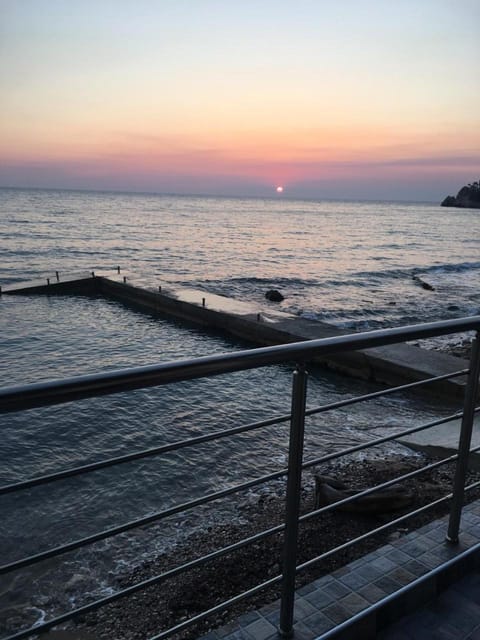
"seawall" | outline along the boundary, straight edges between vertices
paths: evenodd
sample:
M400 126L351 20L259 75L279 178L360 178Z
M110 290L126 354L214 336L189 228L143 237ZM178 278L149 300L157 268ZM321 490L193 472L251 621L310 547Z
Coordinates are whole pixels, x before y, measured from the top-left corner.
M349 333L329 324L303 318L275 310L272 303L266 303L267 307L261 310L252 304L194 289L161 287L157 290L148 287L133 285L120 271L99 275L93 273L50 278L48 284L39 281L4 287L2 293L9 295L42 294L99 294L148 312L178 319L224 332L262 346L344 335ZM450 355L426 350L407 344L399 344L347 353L331 354L317 358L315 362L354 377L391 385L405 384L467 368L468 362ZM462 396L464 389L464 378L457 378L428 385L424 389L450 399Z

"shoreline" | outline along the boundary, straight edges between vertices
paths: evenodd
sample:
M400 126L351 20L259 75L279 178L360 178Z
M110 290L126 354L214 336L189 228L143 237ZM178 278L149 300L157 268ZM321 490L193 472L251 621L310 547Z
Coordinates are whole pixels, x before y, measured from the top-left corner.
M273 536L169 580L165 584L146 589L86 616L62 631L52 631L44 636L47 640L133 640L148 637L224 600L280 573L282 534ZM300 531L298 564L388 521L401 514L444 495L451 490L453 465L450 463L403 484L415 493L415 504L405 510L386 515L371 516L348 513L328 513L304 522ZM193 534L175 550L161 555L117 579L119 589L149 578L182 563L282 522L284 515L284 500L282 495L260 495L257 504L245 505L241 508L246 524L224 524L208 527L205 531ZM418 468L432 459L424 455L413 455L409 458L397 456L375 460L351 459L340 466L324 465L316 471L342 479L353 488L365 488ZM362 542L299 575L297 588L415 529L447 512L449 507L444 505L409 520L406 524ZM278 599L278 588L270 588L173 637L184 640L192 640L236 618L241 614ZM312 474L307 473L302 491L301 513L312 510L314 501ZM480 472L469 471L469 480L480 480ZM480 495L479 489L470 498Z

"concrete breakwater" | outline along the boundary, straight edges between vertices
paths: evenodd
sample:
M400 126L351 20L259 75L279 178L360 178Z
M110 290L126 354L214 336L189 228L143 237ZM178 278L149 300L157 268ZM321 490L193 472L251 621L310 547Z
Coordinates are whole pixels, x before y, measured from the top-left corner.
M345 335L349 332L323 322L311 320L273 309L271 303L265 302L265 308L260 309L252 304L198 290L185 288L159 287L155 288L135 285L119 269L115 272L97 274L93 272L74 275L60 275L57 271L51 278L3 287L2 293L8 295L46 294L50 295L95 294L119 301L150 313L168 316L224 332L261 346L287 343ZM469 367L466 361L447 354L426 350L407 344L398 344L346 353L330 354L317 358L316 362L335 370L359 378L392 385L403 384L449 373ZM429 385L424 389L452 398L462 396L464 388L464 378L456 378Z

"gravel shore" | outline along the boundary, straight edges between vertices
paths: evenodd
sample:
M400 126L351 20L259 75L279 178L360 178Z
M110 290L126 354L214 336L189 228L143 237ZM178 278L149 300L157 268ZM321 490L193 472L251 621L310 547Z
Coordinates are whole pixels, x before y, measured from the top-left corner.
M150 637L196 614L281 572L282 534L275 535L150 588L140 591L78 621L71 631L52 632L46 636L52 640L138 640ZM220 525L193 535L173 552L155 558L118 580L118 588L125 588L194 558L281 523L284 517L284 497L280 492L260 495L256 504L248 503L241 505L244 524ZM298 563L302 562L401 515L402 510L394 514L370 516L348 513L332 512L308 520L301 526ZM351 460L341 466L323 466L314 471L340 479L353 488L365 488L409 472L433 461L423 455L408 457L397 456L378 460ZM299 575L297 585L305 584L447 512L447 505L429 511L370 539L363 541L306 571ZM453 465L448 464L405 482L404 487L414 492L414 503L407 511L446 495L452 489ZM255 609L279 597L278 588L269 588L175 636L187 640L198 637L249 610ZM313 510L314 501L313 473L305 472L301 509L303 513ZM480 473L470 472L468 481L479 480Z

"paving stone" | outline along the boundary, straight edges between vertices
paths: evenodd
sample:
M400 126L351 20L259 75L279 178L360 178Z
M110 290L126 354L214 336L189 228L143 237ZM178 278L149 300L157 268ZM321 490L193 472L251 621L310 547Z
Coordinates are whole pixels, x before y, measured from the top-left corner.
M445 541L447 533L447 530L445 526L435 528L426 534L428 538L434 542L440 543Z
M433 548L428 552L432 555L437 557L439 561L438 564L440 564L458 555L467 549L468 549L468 546L460 540L458 544L450 544L446 542Z
M318 637L318 633L303 623L299 623L294 626L294 640L314 640ZM277 635L277 638L281 637Z
M357 593L352 593L342 599L338 602L349 611L352 616L368 607L369 605L368 601Z
M439 559L438 557L429 552L425 553L424 553L418 557L419 562L420 562L425 565L426 565L429 570L434 569L440 564Z
M386 575L399 583L403 586L408 584L412 582L416 579L416 576L403 567L397 567Z
M397 567L397 563L386 556L380 557L373 561L370 566L375 568L385 573Z
M347 595L352 591L348 587L339 581L335 580L325 586L324 591L332 595L333 599L338 599Z
M305 585L299 589L298 589L296 593L302 596L306 595L311 592L315 591L316 588L313 583L308 583L310 584Z
M316 609L309 601L304 598L295 598L295 605L294 612L296 620L301 620L315 613L316 613Z
M336 570L331 574L333 578L337 579L337 580L345 575L350 572L349 564Z
M277 628L278 628L280 620L280 610L278 607L277 609L268 613L264 616L271 624Z
M303 624L316 633L317 636L322 633L324 633L329 630L334 626L334 623L328 616L321 612L317 612L304 620L303 619Z
M472 533L468 532L460 532L460 542L466 545L467 549L475 545L479 540L478 535L474 535L477 533L480 526L480 522L474 526Z
M318 579L317 579L312 583L315 587L316 588L322 588L327 585L335 581L335 580L331 574L327 574Z
M317 609L320 610L329 604L337 600L337 597L332 594L325 589L318 589L313 592L305 596L305 599Z
M427 566L417 560L410 560L402 566L408 571L417 577L424 575L429 569Z
M230 634L240 629L238 621L234 621L229 623L228 623L216 630L217 633L219 637L223 639Z
M263 618L246 626L245 630L256 640L266 640L277 634L277 628L265 618Z
M366 599L370 604L374 604L384 598L388 594L380 588L375 584L368 584L363 587L357 592L360 596Z
M361 575L360 575L358 571L352 571L339 578L339 581L346 586L351 590L356 591L363 586L369 582L369 579Z
M385 556L390 560L396 563L397 565L406 563L411 559L409 555L404 552L399 548L395 548Z
M377 579L381 577L385 574L384 570L380 568L375 566L371 563L363 566L357 569L357 573L364 578L365 578L366 582L372 582Z
M356 569L355 570L364 565L368 561L365 556L359 558L352 562L348 565L351 571L352 570Z
M280 609L280 601L278 598L278 600L263 606L261 609L261 614L265 617L270 613L277 611Z
M395 580L387 576L383 576L383 577L375 581L373 584L384 591L386 594L390 594L400 589L402 585Z
M245 626L256 620L261 618L262 617L259 611L253 610L255 611L250 611L245 613L240 616L238 620L238 624L241 626Z
M407 554L416 559L420 556L432 548L431 542L427 539L418 538L412 540L403 546L402 547L402 551Z
M336 624L340 624L352 616L351 611L347 608L343 606L340 602L334 602L334 603L326 607L323 613L331 619Z

